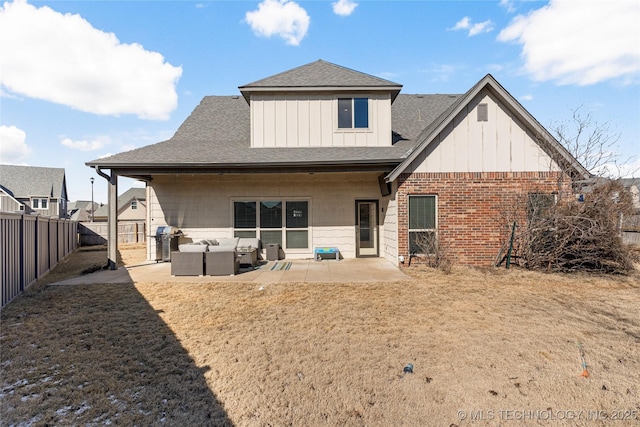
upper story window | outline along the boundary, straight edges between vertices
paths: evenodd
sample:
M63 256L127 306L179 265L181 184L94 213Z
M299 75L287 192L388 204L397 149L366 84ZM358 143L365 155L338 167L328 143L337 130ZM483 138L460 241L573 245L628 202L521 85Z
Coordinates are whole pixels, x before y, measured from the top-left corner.
M32 208L35 209L41 209L43 210L48 209L48 199L46 198L33 198L32 201Z
M138 205L137 204L137 200L132 200L131 204L131 208L132 210L136 210Z
M338 128L344 129L355 128L368 128L369 117L368 106L368 98L338 98Z

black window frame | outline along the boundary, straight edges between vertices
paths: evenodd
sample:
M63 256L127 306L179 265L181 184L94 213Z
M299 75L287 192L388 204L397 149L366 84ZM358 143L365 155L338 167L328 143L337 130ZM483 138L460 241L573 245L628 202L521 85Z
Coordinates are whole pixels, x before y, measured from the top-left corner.
M338 129L369 129L369 97L339 97L337 100L337 117Z
M434 253L424 253L416 243L417 237L421 235L424 236L429 236L428 238L435 240L437 237L438 202L437 195L431 194L415 194L413 195L408 195L407 204L407 223L408 245L409 253L412 255L431 255ZM416 214L411 200L420 199L432 199L433 211L433 218L412 218L412 214ZM427 214L426 209L424 214Z

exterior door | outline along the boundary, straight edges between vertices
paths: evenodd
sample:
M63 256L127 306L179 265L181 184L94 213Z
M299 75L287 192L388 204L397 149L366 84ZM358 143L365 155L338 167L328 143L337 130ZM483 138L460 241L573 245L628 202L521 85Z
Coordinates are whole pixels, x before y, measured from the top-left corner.
M356 201L356 257L378 256L378 221L377 217L378 205L378 201Z

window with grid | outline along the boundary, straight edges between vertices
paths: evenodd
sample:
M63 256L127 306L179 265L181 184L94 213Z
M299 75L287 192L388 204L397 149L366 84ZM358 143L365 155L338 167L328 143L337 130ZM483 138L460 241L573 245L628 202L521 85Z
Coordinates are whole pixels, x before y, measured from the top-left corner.
M32 201L32 208L35 209L45 210L48 209L48 199L46 198L33 198Z
M414 196L409 196L408 205L409 203L408 216L409 250L410 254L428 254L427 248L433 245L436 235L436 195L416 195Z
M263 200L265 201L234 201L234 237L241 237L260 238L263 246L268 244L277 243L287 249L305 249L309 247L308 229L309 207L308 201Z

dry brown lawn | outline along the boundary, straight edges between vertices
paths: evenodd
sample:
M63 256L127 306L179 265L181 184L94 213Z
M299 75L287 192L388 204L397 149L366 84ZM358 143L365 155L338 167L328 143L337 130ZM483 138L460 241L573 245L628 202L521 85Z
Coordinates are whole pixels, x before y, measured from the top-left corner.
M2 312L1 346L0 417L1 425L96 425L379 426L576 426L640 426L640 275L611 277L545 274L514 270L456 268L449 276L434 270L410 270L416 280L402 283L328 284L149 283L70 286L45 285L13 301ZM134 262L142 257L140 248L126 248L121 253L124 262ZM590 377L583 378L578 342L582 344ZM414 365L413 373L402 373L408 362ZM71 256L89 258L89 252L79 252Z

